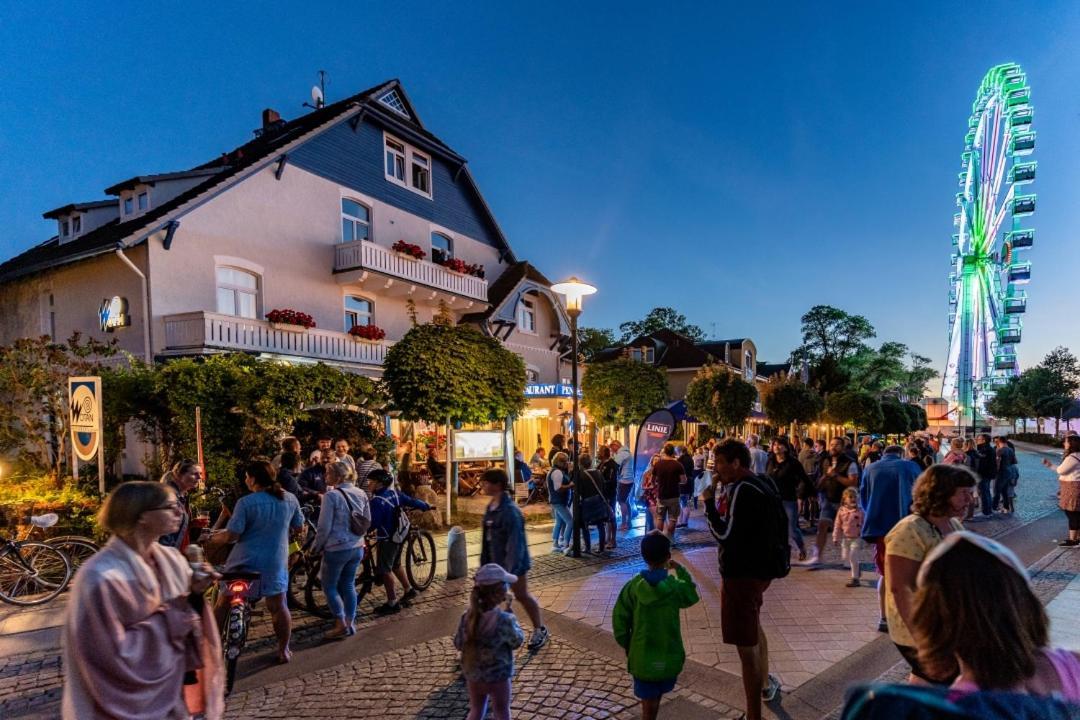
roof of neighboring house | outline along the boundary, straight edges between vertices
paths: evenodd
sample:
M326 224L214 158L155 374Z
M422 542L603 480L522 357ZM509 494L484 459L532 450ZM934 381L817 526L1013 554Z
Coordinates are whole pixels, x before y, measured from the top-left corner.
M433 150L462 164L466 161L423 127L398 80L393 79L289 121L281 121L259 132L254 139L210 161L183 172L141 176L111 187L109 191L124 187L133 180L143 180L206 176L205 180L168 201L154 207L147 212L125 221L113 220L62 245L55 236L0 264L0 283L69 263L111 252L122 241L128 246L139 244L154 232L164 229L166 217L203 195L215 192L223 183L247 169L274 156L283 148L310 133L326 126L360 104L366 114L375 117L406 135L420 138ZM384 106L377 99L392 90L397 90L411 117L406 118ZM475 190L509 256L513 258L509 245L465 166L463 175Z
M604 349L594 355L592 362L604 362L622 357L626 348L646 347L651 346L655 348L654 365L671 369L684 368L697 368L712 363L725 362L725 346L741 346L748 338L697 342L681 334L665 328L638 336L626 344Z
M791 363L770 363L758 362L756 370L757 375L767 378L771 377L780 373L790 373L792 368Z
M46 219L55 219L73 212L112 206L118 208L117 199L106 199L102 200L79 203L71 203L47 212L41 216Z
M482 322L490 318L515 289L521 281L528 279L546 287L551 287L551 281L527 261L520 261L510 264L497 279L488 286L488 306L484 311L468 314L462 317L461 322Z
M133 177L105 189L105 194L117 195L123 190L132 188L138 185L153 185L158 182L180 179L203 177L216 174L221 171L221 167L204 167L191 170L140 176Z

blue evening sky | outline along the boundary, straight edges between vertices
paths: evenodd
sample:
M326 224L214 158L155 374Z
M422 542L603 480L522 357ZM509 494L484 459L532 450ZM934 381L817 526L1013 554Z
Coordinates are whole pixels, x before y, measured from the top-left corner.
M750 336L757 342L761 359L780 362L798 342L799 316L813 304L826 303L868 316L884 339L900 340L943 364L946 348L946 280L957 175L972 99L987 68L1003 61L1018 61L1028 73L1036 114L1039 206L1032 225L1038 229L1021 360L1032 364L1058 343L1080 348L1073 315L1080 268L1073 236L1080 220L1080 5L1073 3L682 3L606 2L260 3L19 3L7 0L0 7L0 168L7 189L0 196L0 256L8 257L46 238L55 230L39 214L63 203L101 198L104 187L133 175L189 168L249 139L264 106L295 118L320 67L330 72L330 101L396 76L401 78L426 125L464 155L519 257L529 259L554 280L575 272L600 287L581 322L612 327L657 305L673 305L716 337Z

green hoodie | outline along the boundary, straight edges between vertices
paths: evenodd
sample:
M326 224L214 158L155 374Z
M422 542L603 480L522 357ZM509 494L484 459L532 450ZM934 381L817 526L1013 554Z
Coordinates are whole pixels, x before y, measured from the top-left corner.
M622 589L613 610L613 631L615 639L627 652L629 673L635 678L647 681L660 681L675 679L684 667L685 651L682 642L679 611L698 603L699 597L693 579L681 565L674 576L666 576L654 586L644 577L647 571L634 576Z

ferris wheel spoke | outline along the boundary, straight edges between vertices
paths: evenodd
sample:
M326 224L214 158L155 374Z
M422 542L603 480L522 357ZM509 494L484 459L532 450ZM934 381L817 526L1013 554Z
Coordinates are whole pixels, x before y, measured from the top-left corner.
M1015 193L1015 186L1010 185L1001 205L989 226L986 237L987 241L986 252L990 251L994 242L997 237L1000 230L1006 214L1010 209Z

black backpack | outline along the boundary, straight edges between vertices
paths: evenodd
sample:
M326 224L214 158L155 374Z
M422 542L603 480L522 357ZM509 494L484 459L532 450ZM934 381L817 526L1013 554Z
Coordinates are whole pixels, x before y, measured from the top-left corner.
M766 576L774 579L786 577L789 573L791 568L788 524L789 520L777 487L771 478L761 475L754 475L743 480L765 496L767 510L761 519L762 528L761 533L764 542L763 553L767 558L767 565L763 568Z

